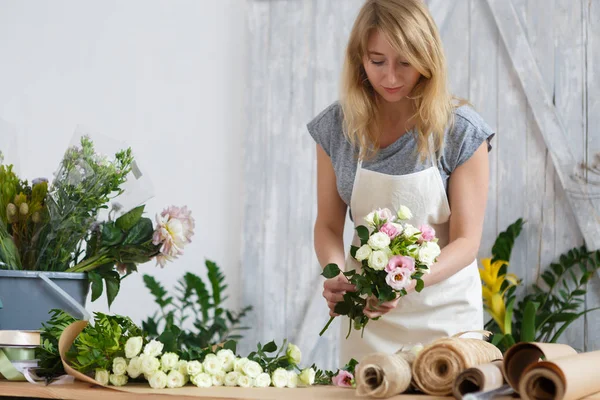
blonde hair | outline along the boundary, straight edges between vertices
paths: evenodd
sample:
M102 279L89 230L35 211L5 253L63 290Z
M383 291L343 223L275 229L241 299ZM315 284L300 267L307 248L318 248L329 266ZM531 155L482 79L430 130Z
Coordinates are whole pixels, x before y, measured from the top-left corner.
M368 50L368 43L371 33L377 30L382 33L391 46L409 62L422 75L409 97L414 103L415 114L409 119L414 122L418 136L418 150L422 159L428 155L428 140L432 134L435 152L442 148L445 128L453 122L454 100L447 87L446 61L437 27L423 1L419 0L367 0L361 9L354 23L347 46L342 74L340 102L344 117L344 132L352 144L358 147L360 157L367 158L372 157L379 149L379 133L381 129L381 123L379 119L379 106L376 93L368 80L363 64L363 59Z

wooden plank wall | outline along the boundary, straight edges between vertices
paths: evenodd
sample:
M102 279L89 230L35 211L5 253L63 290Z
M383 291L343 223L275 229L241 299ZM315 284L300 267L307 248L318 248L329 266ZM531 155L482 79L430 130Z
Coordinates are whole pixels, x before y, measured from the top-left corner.
M321 339L317 333L328 318L323 298L311 304L311 300L320 294L319 270L313 248L312 232L316 209L315 172L315 146L304 125L321 110L337 98L339 75L346 40L362 0L249 0L248 127L245 140L245 208L242 256L243 303L255 306L250 330L242 346L286 337L302 344L307 359L329 368L337 366L337 325ZM535 282L540 271L559 254L584 243L520 84L485 0L455 0L451 9L436 0L431 0L432 12L440 26L449 63L450 85L455 94L468 99L497 133L490 156L490 190L480 257L487 257L496 235L519 217L527 220L524 231L514 250L510 269L522 277L525 285ZM569 132L580 160L591 160L600 149L600 28L596 22L600 21L600 0L512 0L525 30L549 93L553 93L555 104ZM600 349L600 337L592 333L600 326L600 314L591 314L569 328L563 340L580 349ZM600 306L600 283L596 277L590 285L587 307ZM352 230L347 228L345 238L349 240ZM297 337L300 330L313 333Z

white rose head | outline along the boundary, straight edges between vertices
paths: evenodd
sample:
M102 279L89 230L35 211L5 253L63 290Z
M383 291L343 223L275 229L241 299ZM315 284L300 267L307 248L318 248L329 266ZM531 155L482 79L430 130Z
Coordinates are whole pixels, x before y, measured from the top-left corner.
M298 385L298 375L293 371L287 371L288 373L288 378L287 387L290 388L296 388Z
M179 360L179 356L177 354L169 352L162 355L161 360L161 366L163 371L167 372L175 368Z
M361 246L356 252L355 256L356 260L357 260L361 262L364 260L369 259L367 258L371 255L372 251L371 247L367 244Z
M401 206L400 206L398 210L397 215L400 220L407 220L413 217L413 215L410 209L407 207L403 205Z
M162 352L164 345L164 344L156 340L153 340L146 344L146 345L143 350L146 355L153 357L158 357Z
M108 385L109 381L109 373L107 370L103 369L96 369L94 379L100 384L104 386Z
M269 387L271 383L271 379L268 373L263 372L256 377L254 381L254 386L257 387L264 388Z
M234 361L234 371L238 372L242 372L243 365L244 366L249 360L249 359L245 357L243 358L239 358Z
M370 213L364 218L364 219L367 224L372 227L376 226L375 225L375 220L374 222L375 217L375 213L374 211Z
M223 365L221 361L216 355L212 354L208 354L205 358L203 362L203 367L205 372L211 375L213 375L221 371L223 371Z
M195 375L192 381L197 387L206 388L211 387L212 385L212 377L210 374L206 373L202 373Z
M253 378L244 375L240 375L238 378L237 383L238 386L245 388L249 388L253 386L254 385L254 381Z
M183 374L181 374L178 370L172 369L167 376L167 387L172 388L176 388L183 387L185 384L185 378Z
M386 234L382 232L377 232L370 236L368 240L368 244L372 249L377 250L381 250L389 246L391 242L390 237Z
M273 386L280 388L286 387L288 383L288 371L282 368L277 368L273 373L271 378Z
M420 262L428 267L430 267L435 262L436 258L440 255L441 251L439 245L434 242L424 242L420 247L418 251L418 255L417 257Z
M160 362L158 358L144 354L139 357L141 364L141 369L143 373L150 376L160 369Z
M302 385L309 386L313 385L315 380L316 373L314 369L312 368L308 368L303 370L299 376L299 380Z
M226 373L224 384L229 387L237 386L237 381L241 373L233 371Z
M387 208L383 208L382 210L381 208L377 210L377 214L379 218L379 222L381 223L385 220L387 222L391 222L395 220L395 216L393 215L392 211Z
M183 375L187 378L188 374L187 369L188 362L185 360L179 360L175 368L177 370Z
M157 371L155 372L149 376L148 382L150 386L154 389L162 389L166 387L167 385L167 380L168 382L167 375L162 371Z
M130 359L135 357L138 356L142 349L143 343L143 338L138 336L136 337L132 337L128 339L125 345L125 356Z
M369 267L375 270L379 271L385 269L388 263L389 259L388 255L384 251L378 250L373 252L369 258L368 263Z
M235 355L232 350L228 349L222 349L217 352L217 357L221 360L223 367L223 371L228 372L233 371L234 367L234 362L236 358Z
M292 364L300 364L301 360L301 352L299 348L295 345L290 343L287 348L286 355L288 359L288 361Z
M263 372L262 368L257 362L253 361L249 361L243 366L242 371L245 375L251 378L255 378Z
M215 386L223 386L225 381L226 373L223 371L219 372L219 373L212 375L212 385Z
M127 374L130 378L135 379L139 377L142 373L142 367L141 360L139 357L135 357L130 360L128 365L127 368Z
M128 380L128 379L127 375L121 375L111 374L109 379L110 383L114 386L123 386L127 384Z
M112 370L113 374L118 375L124 375L127 371L128 364L126 359L121 357L116 357L113 361L112 366Z
M189 361L187 364L187 374L190 376L194 376L199 374L200 373L204 372L203 365L199 361L195 360L193 361Z
M417 240L418 240L421 233L419 229L410 224L406 224L404 228L403 235L406 238L410 238L414 236Z

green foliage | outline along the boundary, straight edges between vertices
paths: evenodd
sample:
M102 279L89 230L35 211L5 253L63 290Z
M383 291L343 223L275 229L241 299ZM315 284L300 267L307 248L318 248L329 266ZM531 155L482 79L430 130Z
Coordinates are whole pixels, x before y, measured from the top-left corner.
M331 385L333 377L334 377L338 374L340 370L336 371L325 370L321 370L314 364L310 367L315 370L315 385ZM355 373L355 368L357 364L358 366L358 361L352 358L341 370L347 371L354 375Z

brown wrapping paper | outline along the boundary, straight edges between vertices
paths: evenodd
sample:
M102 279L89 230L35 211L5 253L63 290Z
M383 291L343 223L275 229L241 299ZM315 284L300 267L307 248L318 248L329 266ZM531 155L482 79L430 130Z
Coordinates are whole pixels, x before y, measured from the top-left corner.
M502 371L503 367L503 360L497 360L490 363L479 365L468 369L462 372L456 379L453 386L453 396L460 400L465 394L483 391L488 391L500 388L505 384L504 376Z
M519 383L526 368L538 362L543 358L546 360L553 360L563 357L577 354L575 350L568 345L552 343L519 343L514 345L505 352L504 359L504 366L503 373L508 384L517 392L519 392Z
M598 379L598 367L600 363L600 351L584 353L558 358L551 361L542 361L528 366L525 370L519 384L519 392L522 398L526 400L572 400L579 399L592 394L600 392L600 379Z
M356 395L363 397L388 398L404 392L411 387L412 377L411 367L416 355L409 351L403 351L392 355L384 353L377 353L371 354L361 359L355 371L356 387Z

